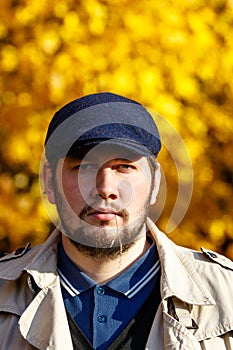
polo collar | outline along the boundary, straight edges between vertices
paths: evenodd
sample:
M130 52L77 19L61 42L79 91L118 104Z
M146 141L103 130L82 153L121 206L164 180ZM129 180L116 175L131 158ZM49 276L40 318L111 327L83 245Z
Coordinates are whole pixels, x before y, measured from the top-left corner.
M154 242L144 255L136 261L131 267L124 271L124 273L118 276L107 283L108 287L124 295L128 298L133 298L136 294L142 290L142 288L154 278L155 279L159 277L160 273L160 264L157 251Z
M58 265L57 269L60 279L61 284L66 291L73 297L82 293L88 290L96 285L95 281L90 278L75 265L65 252L61 241L58 247Z
M122 274L108 282L105 286L124 295L128 298L132 298L136 294L148 283L154 278L159 275L160 267L157 250L156 251L154 242L148 251ZM69 294L73 297L86 291L97 285L95 281L90 278L77 267L69 258L66 254L61 243L58 250L58 273L60 277L61 284Z

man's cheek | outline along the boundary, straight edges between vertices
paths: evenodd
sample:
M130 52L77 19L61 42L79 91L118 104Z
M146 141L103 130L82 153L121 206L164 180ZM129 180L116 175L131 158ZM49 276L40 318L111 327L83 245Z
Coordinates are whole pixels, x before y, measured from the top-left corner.
M136 200L135 195L136 195L135 190L131 183L130 182L125 180L120 180L117 185L117 189L119 194L119 201L121 204L122 209L129 207L134 200Z

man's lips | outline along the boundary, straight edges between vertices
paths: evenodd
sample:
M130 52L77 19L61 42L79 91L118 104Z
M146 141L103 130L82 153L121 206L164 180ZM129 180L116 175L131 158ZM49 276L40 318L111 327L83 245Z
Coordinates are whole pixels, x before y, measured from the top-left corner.
M124 209L122 209L115 207L102 207L95 204L91 205L93 206L89 206L83 209L80 214L80 218L85 221L93 220L98 221L110 221L119 219L119 218L123 220L123 222L127 222L129 217L129 214L127 210L123 208Z
M110 209L96 209L98 210L94 210L90 212L89 212L87 216L92 217L93 217L98 220L105 221L110 221L114 219L118 216L122 216L121 215L120 213Z

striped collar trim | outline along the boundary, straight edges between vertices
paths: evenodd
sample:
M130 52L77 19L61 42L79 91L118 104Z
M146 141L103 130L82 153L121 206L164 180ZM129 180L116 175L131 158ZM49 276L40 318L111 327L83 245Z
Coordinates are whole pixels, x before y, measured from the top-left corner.
M142 288L154 278L156 277L160 270L160 263L158 260L155 265L151 268L145 276L135 284L132 288L127 291L122 293L128 298L131 298L135 296ZM70 296L74 297L80 294L81 292L73 286L60 270L61 269L57 268L57 271L60 278L60 282L63 288L68 292Z
M133 287L123 294L129 298L131 298L135 295L148 283L159 273L160 269L160 264L159 259L154 266L148 271L146 275L144 275L142 279L137 282Z
M75 296L80 294L80 291L74 287L64 275L58 267L57 270L57 271L60 278L60 282L63 288L73 297L75 297Z

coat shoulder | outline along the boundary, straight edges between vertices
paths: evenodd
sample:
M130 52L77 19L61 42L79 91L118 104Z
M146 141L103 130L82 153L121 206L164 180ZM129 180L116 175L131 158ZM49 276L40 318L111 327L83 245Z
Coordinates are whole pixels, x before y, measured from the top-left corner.
M0 257L0 264L5 262L14 260L18 259L23 256L27 254L31 249L31 245L29 242L25 247L21 247L17 249L13 252L9 253L2 253Z
M28 245L27 245L23 248L19 248L15 251L11 253L4 254L0 259L0 279L17 279L23 272L36 256L39 249L39 245L31 248L29 243Z
M192 262L197 268L202 266L207 268L208 271L208 266L212 269L216 268L216 269L225 271L223 270L228 270L228 272L233 272L233 261L227 257L217 252L201 247L201 251L191 250L193 249L183 247L179 247L185 254L188 260Z
M209 260L210 261L221 266L222 267L226 269L231 270L233 271L233 261L225 256L216 252L209 250L206 249L202 247L201 250L202 252Z

